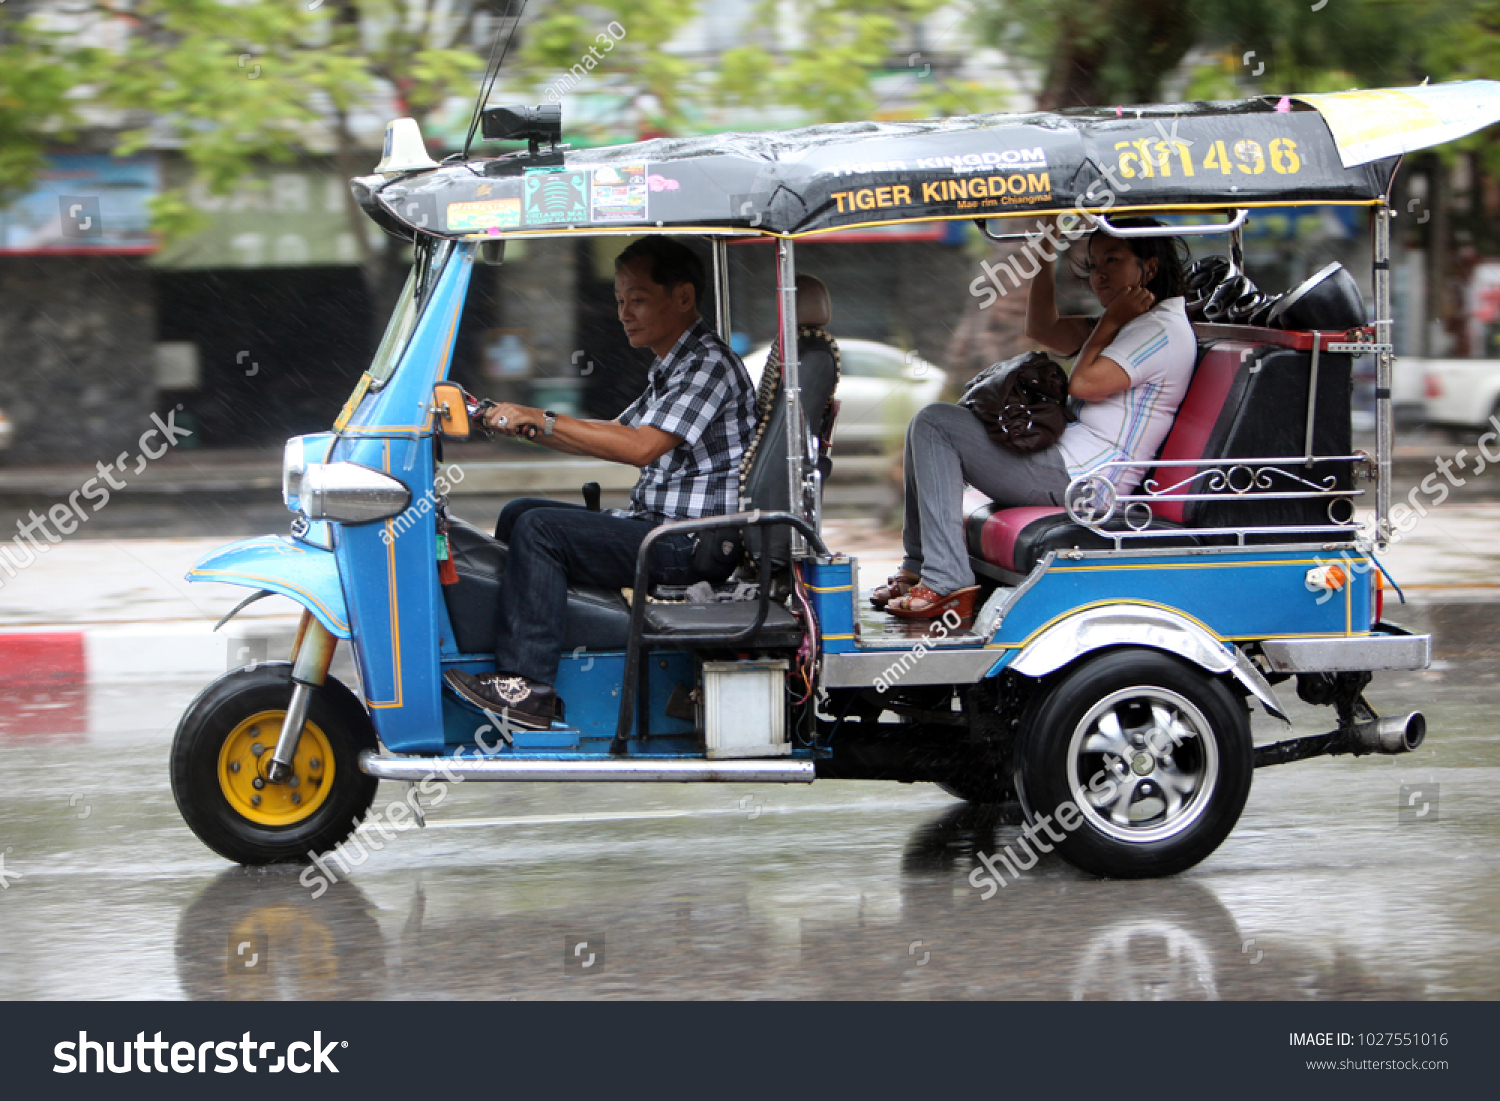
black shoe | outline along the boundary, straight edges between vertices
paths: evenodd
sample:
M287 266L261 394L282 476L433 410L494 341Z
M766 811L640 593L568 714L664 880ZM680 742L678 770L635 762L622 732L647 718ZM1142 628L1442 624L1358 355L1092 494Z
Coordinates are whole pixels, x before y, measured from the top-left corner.
M521 677L498 674L484 674L477 676L450 669L444 675L445 683L464 700L487 712L497 713L513 727L531 730L548 730L556 716L558 702L554 688Z

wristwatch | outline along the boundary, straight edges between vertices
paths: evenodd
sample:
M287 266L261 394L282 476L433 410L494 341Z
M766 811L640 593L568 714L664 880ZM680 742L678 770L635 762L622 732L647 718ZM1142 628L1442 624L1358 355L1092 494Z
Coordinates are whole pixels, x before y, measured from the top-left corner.
M543 435L549 437L553 436L558 414L549 410L544 410L544 418Z

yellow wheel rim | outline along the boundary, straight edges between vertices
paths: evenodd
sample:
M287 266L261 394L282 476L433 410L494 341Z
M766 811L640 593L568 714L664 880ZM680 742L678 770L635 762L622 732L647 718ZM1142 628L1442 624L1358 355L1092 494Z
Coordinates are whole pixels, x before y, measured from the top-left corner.
M225 739L219 756L218 775L222 791L232 810L247 820L266 826L288 826L303 821L315 812L326 799L334 781L335 767L329 741L319 727L310 721L305 724L293 762L292 775L287 781L275 785L266 780L266 774L285 716L285 710L259 712L242 721Z

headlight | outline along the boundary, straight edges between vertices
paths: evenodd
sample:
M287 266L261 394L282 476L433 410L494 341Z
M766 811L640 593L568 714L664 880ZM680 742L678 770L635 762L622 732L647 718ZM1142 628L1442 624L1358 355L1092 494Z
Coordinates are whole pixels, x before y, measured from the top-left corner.
M287 440L284 450L283 465L283 499L286 506L291 512L301 512L300 498L302 489L302 481L306 466L306 460L302 437L294 437Z
M295 513L302 512L302 489L305 472L309 464L326 461L337 438L333 432L309 434L288 439L284 449L283 464L283 500L289 510Z
M345 523L363 523L381 520L397 515L406 509L411 499L410 490L398 480L380 471L349 462L305 464L301 469L297 492L301 512L311 520L329 520Z

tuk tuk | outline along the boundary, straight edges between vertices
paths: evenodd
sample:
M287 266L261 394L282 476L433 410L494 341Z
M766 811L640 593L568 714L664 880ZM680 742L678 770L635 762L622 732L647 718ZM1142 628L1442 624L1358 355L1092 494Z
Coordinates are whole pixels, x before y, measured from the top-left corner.
M172 788L187 824L214 851L243 864L306 861L344 841L371 807L378 782L517 781L807 783L820 778L935 782L966 801L1017 805L1029 832L1079 868L1103 876L1169 876L1208 857L1238 821L1256 768L1323 755L1410 752L1423 743L1423 716L1378 717L1362 694L1376 671L1426 668L1432 642L1384 621L1380 553L1391 537L1391 189L1403 152L1455 138L1500 118L1500 83L1476 81L1440 86L1221 102L821 126L573 150L562 147L556 110L487 109L485 135L529 142L522 152L433 163L410 119L392 123L377 173L351 181L360 205L380 227L414 244L414 266L374 359L329 430L288 441L283 468L291 532L239 541L204 558L187 576L287 596L304 608L290 660L231 671L207 686L183 716L172 747ZM842 229L968 219L996 237L1017 220L1064 214L1107 232L1223 237L1232 269L1242 264L1241 229L1260 207L1340 204L1370 211L1374 312L1304 290L1282 324L1197 324L1198 365L1167 440L1135 490L1119 493L1106 473L1073 479L1063 509L979 507L965 519L968 550L984 591L972 620L910 623L870 612L854 558L826 545L820 524L828 409L837 396L836 339L799 356L796 243ZM715 325L730 333L728 246L739 239L768 239L775 252L780 375L762 394L756 446L742 473L739 513L661 525L647 537L631 591L570 590L558 692L567 716L545 731L513 729L445 689L443 671L493 672L493 609L506 547L450 513L441 440L468 436L478 407L446 377L474 264L501 261L506 241L567 235L634 236L649 232L698 236L712 247ZM647 552L659 536L737 526L748 548L734 583L754 599L691 601L648 584ZM1277 687L1335 711L1331 730L1258 747L1251 742L1251 704L1286 722ZM1364 354L1377 362L1375 455L1354 450L1350 432L1351 362ZM327 675L340 641L353 648L357 689ZM1177 218L1165 231L1114 225L1126 213ZM1373 499L1373 524L1355 510Z

